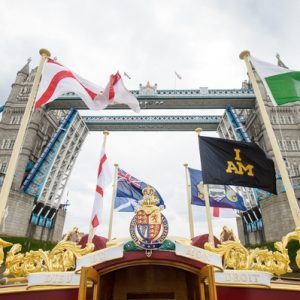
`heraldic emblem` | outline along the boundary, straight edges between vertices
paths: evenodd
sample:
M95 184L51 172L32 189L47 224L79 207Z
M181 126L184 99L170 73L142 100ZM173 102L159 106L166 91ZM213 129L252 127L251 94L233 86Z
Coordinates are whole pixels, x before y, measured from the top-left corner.
M155 194L154 190L151 186L147 186L147 187L143 189L143 197L141 201L139 201L139 207L136 212L136 214L133 218L130 224L130 234L133 240L138 247L148 250L156 249L159 248L167 236L168 232L168 224L167 220L163 214L161 214L160 209L157 205L159 202L158 198Z

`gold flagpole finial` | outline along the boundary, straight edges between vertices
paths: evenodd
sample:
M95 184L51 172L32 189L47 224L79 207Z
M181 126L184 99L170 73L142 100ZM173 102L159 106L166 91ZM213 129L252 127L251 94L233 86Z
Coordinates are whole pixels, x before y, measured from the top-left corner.
M242 51L239 55L239 57L242 61L243 60L247 57L250 56L250 51L246 50Z
M42 48L39 50L39 54L42 56L48 57L47 58L51 56L51 55L50 51L44 48Z
M188 163L184 163L183 165L184 167L188 167Z
M198 135L200 135L202 131L202 128L196 128L195 131Z
M103 148L105 148L106 144L107 136L108 138L109 132L105 130L103 132L103 137L104 135L103 140Z

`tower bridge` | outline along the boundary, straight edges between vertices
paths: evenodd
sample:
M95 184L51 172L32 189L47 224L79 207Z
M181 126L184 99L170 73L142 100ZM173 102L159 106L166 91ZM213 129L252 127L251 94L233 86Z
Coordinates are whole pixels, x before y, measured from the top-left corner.
M75 109L87 109L83 101L76 94L68 93L40 109L34 111L30 121L8 201L8 208L9 212L0 229L0 233L51 240L60 240L65 218L65 204L61 203L64 189L81 146L89 130L96 131L108 130L113 131L191 131L200 126L205 130L216 130L222 118L218 115L199 115L183 116L178 114L158 116L142 116L141 114L132 116L105 116L102 111L100 116L81 116ZM211 89L205 88L182 90L158 90L156 85L152 86L148 83L144 86L140 85L138 90L131 91L139 101L141 109L223 109L230 105L235 108L248 110L254 107L255 97L252 90L247 85L240 89ZM20 123L30 92L36 69L30 71L29 62L18 72L10 94L4 106L0 127L0 186L6 171ZM111 105L107 109L128 109L122 105Z
M169 115L144 116L140 114L131 116L105 116L105 111L101 111L101 116L81 116L75 109L87 109L83 101L75 94L69 93L55 100L42 109L35 110L32 115L18 163L8 201L7 216L0 226L0 234L23 236L56 241L61 239L66 212L66 204L61 203L64 189L81 146L89 130L96 131L108 130L113 131L191 131L198 127L208 130L217 130L223 137L233 139L244 139L247 133L248 138L258 143L271 157L272 155L270 144L255 105L255 96L248 83L244 81L242 89L210 89L206 88L179 90L158 90L156 85L152 86L148 83L144 86L140 85L138 90L131 91L137 98L142 109L223 109L232 106L232 114L227 109L224 116L211 114L207 115L181 115L177 113ZM7 169L12 150L32 85L36 69L30 71L28 62L18 73L9 96L4 106L0 126L0 188ZM267 108L276 134L279 138L279 144L286 155L286 161L290 176L300 178L299 104L288 107L275 108L270 104ZM275 240L286 234L294 224L284 218L274 231L274 218L263 213L269 209L269 199L261 199L260 202L265 229L259 228L265 241ZM247 223L247 227L239 221L239 234L244 243L259 243L256 229ZM275 206L288 215L289 208L286 203L284 195L278 197L273 195ZM128 109L122 105L111 105L106 109Z

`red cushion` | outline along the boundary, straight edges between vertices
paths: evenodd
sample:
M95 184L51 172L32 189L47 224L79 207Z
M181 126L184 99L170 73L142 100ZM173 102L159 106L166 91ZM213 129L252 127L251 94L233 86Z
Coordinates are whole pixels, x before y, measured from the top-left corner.
M94 243L95 247L94 251L106 248L106 243L108 240L107 238L100 236L95 235L93 238L92 242ZM81 239L79 243L82 247L83 249L86 246L88 238L88 235L84 235Z
M197 236L193 238L192 239L192 245L200 248L204 248L204 245L207 241L208 243L209 236L208 234L205 234ZM215 247L220 244L220 242L214 235L214 239Z

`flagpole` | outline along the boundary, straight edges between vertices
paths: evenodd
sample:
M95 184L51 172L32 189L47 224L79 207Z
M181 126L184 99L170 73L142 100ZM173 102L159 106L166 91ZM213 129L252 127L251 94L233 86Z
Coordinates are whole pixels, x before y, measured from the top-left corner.
M42 70L46 59L50 57L51 53L46 49L40 49L39 54L40 52L41 57L40 61L33 83L32 87L25 109L21 122L20 127L17 134L13 149L9 162L7 170L2 187L0 197L0 224L1 224L8 199L13 180L17 165L20 152L21 152L28 124L29 124L31 114L41 77Z
M104 138L103 139L102 149L104 149L105 150L107 138L109 134L109 131L105 131L107 130L103 131Z
M185 170L186 181L187 199L188 210L189 220L190 238L194 238L194 230L193 213L191 203L190 185L188 182L188 164L186 163L184 164Z
M112 227L113 221L114 203L116 195L117 187L118 167L118 164L114 164L115 168L114 179L113 189L112 196L111 207L110 214L109 227L108 236L108 240L111 240L112 236Z
M174 72L175 79L174 83L175 93L175 95L177 90L176 83L176 74Z
M213 233L212 220L211 215L209 198L208 185L204 184L204 196L206 212L206 217L208 226L209 238L209 242L213 247L214 245L214 237ZM202 128L196 128L195 130L199 137L201 134ZM201 156L201 151L200 154Z
M256 97L257 101L266 130L268 136L270 141L275 160L279 170L286 193L287 197L295 224L296 227L300 227L300 223L299 208L292 184L291 184L280 149L278 145L276 137L269 118L263 99L250 62L250 52L246 50L240 53L239 58L245 61L246 66Z
M88 243L92 243L93 238L95 234L96 228L92 226L91 227L89 231L88 239ZM102 148L105 154L105 150L107 138L108 134L109 136L109 131L105 131L107 130L103 131L103 137L104 135L103 139Z

